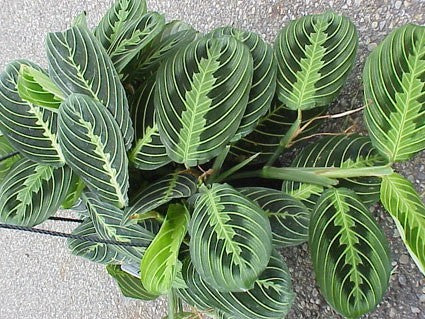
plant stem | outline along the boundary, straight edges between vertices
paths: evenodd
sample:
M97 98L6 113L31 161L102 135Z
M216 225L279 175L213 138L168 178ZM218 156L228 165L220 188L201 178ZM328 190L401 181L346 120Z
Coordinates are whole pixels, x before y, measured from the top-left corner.
M265 166L270 166L274 164L274 163L284 150L299 133L300 126L302 121L302 112L299 108L297 118L283 137L280 142L279 145L267 162Z
M226 179L229 176L233 174L241 169L247 165L255 159L261 153L257 153L252 156L246 159L240 163L232 167L215 178L213 179L211 179L211 183L215 182L219 183Z
M174 314L176 313L175 304L174 294L173 289L170 289L170 290L167 295L168 297L168 319L173 319L175 318Z
M231 145L227 145L224 151L217 156L212 167L213 172L212 173L208 179L208 181L211 181L211 184L214 179L221 171L222 166L230 150Z
M280 168L274 167L267 167L267 166L260 170L244 172L231 177L228 179L239 179L256 177L283 180L289 180L293 181L319 185L327 187L333 186L339 184L337 179L342 178L365 177L369 177L373 176L377 177L389 175L393 173L393 169L389 166L380 166L356 168L318 167L296 168L298 167L284 167Z

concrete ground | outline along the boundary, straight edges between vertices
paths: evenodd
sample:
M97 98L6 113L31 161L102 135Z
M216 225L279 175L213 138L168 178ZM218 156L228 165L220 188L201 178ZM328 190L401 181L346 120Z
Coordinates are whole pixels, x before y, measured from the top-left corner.
M124 318L161 319L165 312L165 302L161 300L150 303L132 301L122 298L103 267L69 255L63 240L37 235L28 235L0 229L0 319L71 319ZM365 57L390 30L407 22L425 24L425 0L398 1L388 0L233 0L206 1L202 0L150 0L149 5L150 9L164 12L168 18L181 18L192 24L201 31L206 31L216 26L229 25L246 28L261 34L269 41L273 40L278 30L289 20L308 13L319 13L330 9L349 16L359 29L360 41L358 65L350 78L350 84L334 107L346 108L360 104L360 73ZM110 0L0 0L0 70L9 61L18 58L26 58L45 66L44 39L46 32L66 29L75 15L84 10L88 11L90 24L95 25L110 4ZM391 282L391 288L378 310L367 318L425 318L425 282L402 246L390 219L378 208L375 214L384 227L391 240L394 256L395 272ZM314 285L306 246L290 249L283 252L294 276L294 287L297 294L296 303L288 318L339 318L323 301ZM401 172L414 182L420 191L424 192L425 178L425 155L419 155L410 163L399 167ZM43 227L71 231L70 225L46 223Z

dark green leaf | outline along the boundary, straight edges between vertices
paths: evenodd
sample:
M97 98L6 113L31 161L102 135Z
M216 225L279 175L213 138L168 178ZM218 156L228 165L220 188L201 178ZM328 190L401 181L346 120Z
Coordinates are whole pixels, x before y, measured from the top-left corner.
M20 155L16 155L14 156L9 158L5 160L0 161L0 184L4 178L7 174L10 169L16 161L18 161L21 157ZM0 134L0 157L2 157L12 153L16 151L13 148L4 136Z

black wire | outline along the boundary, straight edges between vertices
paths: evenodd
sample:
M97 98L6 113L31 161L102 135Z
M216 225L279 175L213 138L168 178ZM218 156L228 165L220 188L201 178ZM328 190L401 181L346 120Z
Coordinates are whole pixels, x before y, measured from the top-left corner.
M19 154L19 152L17 151L10 153L0 157L0 162L1 162L10 158Z
M93 236L83 236L54 231L40 229L31 227L11 225L7 224L0 224L0 228L15 230L30 232L57 237L80 240L85 241L97 243L107 244L119 246L138 247L146 247L143 245L132 243L122 242L111 240L107 240L103 239Z
M70 222L81 223L84 221L80 219L67 218L65 217L58 217L52 216L54 217L49 217L49 220L56 221Z

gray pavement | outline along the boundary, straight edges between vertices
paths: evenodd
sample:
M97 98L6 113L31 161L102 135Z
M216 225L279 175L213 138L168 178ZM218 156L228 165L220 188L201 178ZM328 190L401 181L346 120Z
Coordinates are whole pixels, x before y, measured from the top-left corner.
M161 319L165 312L165 303L162 299L153 303L136 302L123 298L102 267L70 255L63 240L0 230L0 319L72 319L77 318L92 319L103 318L107 319L122 318ZM289 20L308 13L319 13L330 9L349 16L359 28L360 42L358 64L350 78L350 84L344 91L334 108L356 106L362 102L359 93L360 73L365 57L390 30L407 22L425 24L425 0L400 1L388 0L367 1L363 0L222 0L216 1L192 0L151 0L149 4L150 9L164 12L168 18L181 18L192 24L201 31L207 31L216 26L229 25L246 28L261 34L269 41L273 40L278 30ZM88 11L90 24L95 25L112 1L106 0L0 0L0 69L9 61L18 58L26 58L45 66L44 39L46 32L62 30L69 26L74 16L84 10ZM377 311L366 317L371 318L425 318L425 282L402 246L390 219L378 209L375 214L384 227L391 240L394 256L395 272L391 282L391 289ZM294 283L297 299L289 318L340 318L329 308L318 294L314 285L306 245L299 248L285 250L286 259L294 276ZM400 167L403 173L423 192L425 183L425 156L419 155L412 162ZM47 223L42 227L71 231L71 226Z

